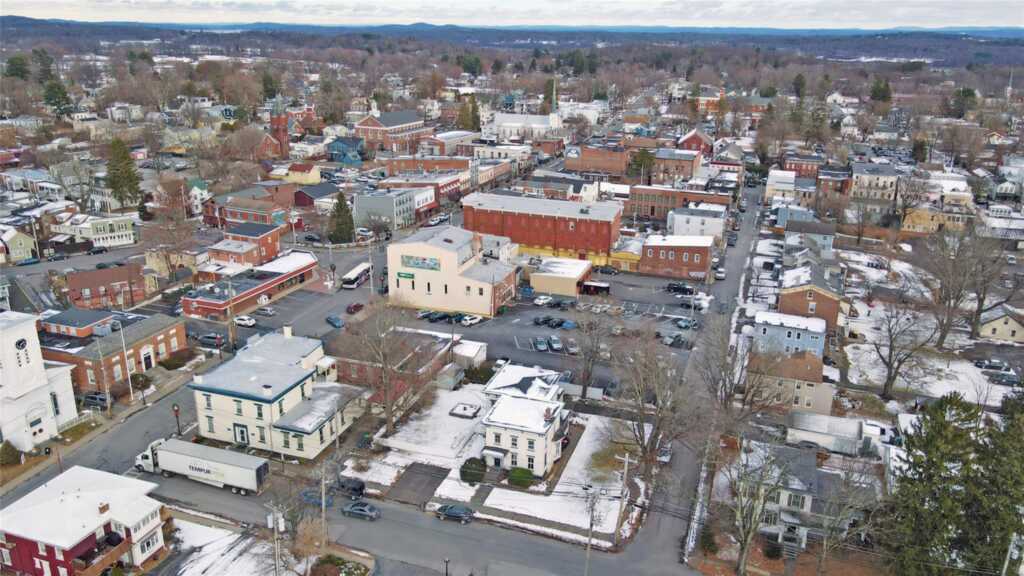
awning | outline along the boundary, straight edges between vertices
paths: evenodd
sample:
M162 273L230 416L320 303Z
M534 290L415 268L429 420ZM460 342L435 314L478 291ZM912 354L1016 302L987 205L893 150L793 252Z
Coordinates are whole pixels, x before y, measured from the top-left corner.
M501 457L503 458L508 452L506 449L490 447L485 447L482 451L482 455L487 455Z

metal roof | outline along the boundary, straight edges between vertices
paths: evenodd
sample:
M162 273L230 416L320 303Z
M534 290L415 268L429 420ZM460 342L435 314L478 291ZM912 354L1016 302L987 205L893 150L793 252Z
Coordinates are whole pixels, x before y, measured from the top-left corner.
M612 221L622 213L622 207L619 203L604 201L587 204L575 202L526 197L517 197L483 193L473 193L462 199L462 205L485 210L538 215L560 218L572 218L584 220Z
M88 326L112 317L115 315L109 311L103 310L95 310L76 308L70 308L47 318L43 322L64 326L67 326L79 328Z

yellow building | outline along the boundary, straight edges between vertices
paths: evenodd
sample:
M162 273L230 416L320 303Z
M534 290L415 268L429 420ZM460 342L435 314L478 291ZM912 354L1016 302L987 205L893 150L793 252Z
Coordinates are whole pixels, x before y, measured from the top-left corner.
M1024 317L1015 309L1004 305L982 314L979 333L982 338L1020 343L1024 342Z
M625 272L638 272L643 246L643 239L629 236L620 236L619 240L611 252L608 259L608 265Z
M946 228L960 230L974 218L974 212L969 208L956 204L939 207L929 205L912 208L908 212L902 224L902 230L910 232L933 233Z
M319 167L313 164L307 163L295 163L290 165L284 179L285 181L301 185L307 185L318 184L322 181Z

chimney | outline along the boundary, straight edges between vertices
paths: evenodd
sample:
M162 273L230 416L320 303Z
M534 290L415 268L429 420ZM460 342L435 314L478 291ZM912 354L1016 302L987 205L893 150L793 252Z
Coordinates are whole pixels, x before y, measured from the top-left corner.
M270 398L268 397L272 397L272 385L268 384L264 384L262 387L262 391L264 396Z
M104 514L108 512L109 510L109 504L104 502L99 505L98 510L99 514Z
M284 337L287 338L291 338L293 337L292 326L290 325L284 325L282 328L282 332Z

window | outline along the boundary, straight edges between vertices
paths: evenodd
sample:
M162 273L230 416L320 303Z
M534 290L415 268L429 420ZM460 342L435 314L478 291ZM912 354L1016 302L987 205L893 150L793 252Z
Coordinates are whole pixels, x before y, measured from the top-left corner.
M534 451L535 447L535 440L531 439L527 439L527 450L530 451Z
M140 544L140 549L143 554L147 554L156 544L158 540L158 534L154 533L154 534L145 540Z
M263 419L263 408L262 404L258 403L254 403L255 411L255 417L258 421Z
M136 369L136 363L134 357L127 357L128 370L129 374L135 373ZM129 350L129 354L133 353Z
M318 430L319 441L321 445L322 444L324 443L324 433L323 426L321 426Z
M786 338L790 340L793 336L793 332L790 330L788 330L786 334Z
M669 260L674 260L675 258L675 253L674 251L670 251L668 254Z
M235 410L235 414L239 416L242 416L242 401L238 399L234 400Z
M302 399L304 400L306 399L305 382L304 382L300 384L300 394Z
M446 296L448 293L448 288L447 284L444 284L443 287L443 292Z
M501 434L499 433L495 433L494 432L493 437L494 444L499 445L501 445Z
M212 399L210 394L203 394L205 409L209 410L212 409Z
M766 327L762 327L762 335L767 335L767 329Z
M798 395L794 395L793 401L793 405L794 405L798 406L800 403L800 396Z
M773 511L765 511L763 518L763 523L767 525L776 525L778 522L778 514Z
M780 499L780 493L777 489L768 494L767 503L778 504Z
M659 253L659 258L661 259L665 259L666 257L666 251L664 250L660 250Z
M121 366L120 364L116 364L113 368L114 379L119 382L122 378L122 373Z
M647 256L649 257L653 257L653 250L652 248L648 248L647 252Z
M284 414L284 403L283 399L278 401L279 417L282 417Z
M173 336L170 340L170 347L172 352L176 352L178 349L178 341L176 336Z
M796 338L797 340L801 340L802 334L803 333L797 332L796 334Z
M991 333L993 335L995 335L997 330L996 328L992 328ZM92 377L91 370L89 373L90 377L90 382L91 380L91 375Z
M207 431L210 433L214 433L214 420L212 416L206 416L207 426Z
M511 452L510 459L511 457L510 463L512 467L517 467L518 465L518 458L517 453L513 452L512 454Z
M694 254L694 263L699 264L700 262L700 254Z
M471 291L471 287L467 285L465 288L465 293L468 297L470 295Z
M286 449L290 449L290 436L287 432L283 432L282 435L282 447Z
M684 262L688 262L689 260L689 253L687 252L683 252L682 255L682 261Z
M415 280L412 280L411 283L411 290L414 291L415 291Z
M50 392L50 398L53 410L54 416L60 416L60 409L57 394L54 392Z
M39 554L42 555L46 555L46 545L41 542L37 542L37 549Z
M482 297L483 295L484 297L484 291L483 287L479 287L478 290L478 295Z
M801 509L804 507L804 496L799 494L790 494L788 498L788 506L792 508L796 508Z
M527 468L531 470L535 469L534 468L534 457L532 456L528 456L527 459Z
M575 229L575 223L573 222L569 222L568 225L568 227L570 231L574 231Z
M808 305L808 313L813 315L816 311L816 303L814 302L809 302Z
M1017 330L1011 330L1011 337L1016 337Z
M426 292L428 295L431 294L431 283L429 282L427 282L427 287Z
M256 427L257 432L258 436L258 442L261 443L266 443L265 431L263 427Z
M301 452L302 450L303 452L303 437L300 435L295 435L296 445L297 450Z
M510 436L511 449L512 448L518 448L518 436Z
M9 549L4 548L0 548L0 562L5 565L12 565L12 561Z
M812 405L812 399L809 395L805 400L805 407L810 408Z

